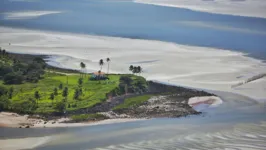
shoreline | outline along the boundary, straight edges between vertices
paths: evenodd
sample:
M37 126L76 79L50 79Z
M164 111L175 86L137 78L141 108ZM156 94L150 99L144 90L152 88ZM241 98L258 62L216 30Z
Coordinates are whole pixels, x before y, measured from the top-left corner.
M142 121L151 119L155 119L158 117L139 118L133 118L135 117L128 118L118 117L100 120L90 121L75 122L71 122L67 123L67 122L72 120L68 117L61 117L57 116L57 119L46 120L42 119L34 118L34 115L28 115L26 114L22 115L12 112L0 112L0 127L9 128L46 128L77 127L89 126L102 125L111 124L122 123L131 122ZM215 96L201 96L199 97L193 97L189 98L188 103L189 106L194 107L200 106L202 104L210 105L207 108L218 107L224 102L219 97ZM171 117L159 117L157 118L174 118L185 117L188 115L183 115L185 116ZM115 112L101 112L101 114L107 115ZM201 110L199 109L197 114L188 114L191 115L199 115ZM151 98L152 101L155 98ZM142 107L144 106L139 106Z
M98 111L92 113L99 113L103 115L108 118L102 119L96 119L76 122L75 120L70 119L72 114L91 114L95 107L89 108L85 108L90 112L84 112L84 110L77 110L77 112L69 112L66 116L62 116L52 115L52 117L48 117L44 115L32 114L31 115L25 114L19 114L12 112L0 112L0 127L17 128L46 128L69 127L75 127L88 126L108 124L138 121L156 118L173 118L184 117L188 115L193 115L202 114L191 107L201 103L211 100L211 105L213 99L220 98L212 96L206 96L211 94L203 91L186 88L159 83L151 81L147 81L149 84L149 92L143 94L146 95L150 93L159 94L149 99L153 99L150 105L141 104L139 107L144 107L146 112L148 107L150 109L155 109L160 110L156 107L162 107L162 110L158 111L161 113L165 113L165 115L160 115L152 113L151 114L139 115L143 110L134 114L128 115L126 111L131 111L135 109L135 107L125 109L120 111L124 113L119 113L112 111ZM173 111L166 112L165 109L169 109L170 107L162 103L172 102L167 99L174 95L179 95L178 92L186 94L180 97L175 97L178 99L184 99L182 100L177 100L176 106L182 103L182 107L178 106L176 109L177 111L175 115ZM29 54L9 53L12 58L18 58L22 62L27 62L37 57L46 58L50 56L44 55L33 55ZM47 63L47 68L53 68L53 71L60 71L58 72L65 74L65 72L74 74L73 73L77 74L78 70L65 69L58 67L54 67L48 64ZM197 101L189 102L190 98L188 101L189 105L185 106L187 94L197 96ZM117 97L113 97L112 102L108 102L106 103L114 103L121 102L121 100L116 101ZM131 93L129 97L139 96L139 94ZM125 100L127 96L123 96L118 96L118 99L121 97ZM102 108L106 102L103 102L99 108ZM201 95L207 95L204 97L198 97ZM156 105L152 104L156 100ZM170 93L165 95L165 93L170 92ZM163 102L160 102L162 97ZM172 110L175 107L171 107ZM200 103L197 102L200 101Z
M66 117L54 115L51 117L36 114L28 115L20 115L16 113L8 112L0 112L0 127L28 128L43 128L66 127L71 127L88 126L106 124L120 123L125 122L137 121L155 118L163 118L167 117L176 118L185 116L190 115L201 114L193 109L192 106L211 101L210 105L216 102L212 100L221 99L211 94L203 91L186 88L164 84L151 81L146 81L149 82L149 92L144 94L154 93L159 95L153 96L150 105L142 104L138 107L144 107L146 114L147 112L147 108L152 109L156 109L161 113L165 113L165 115L160 115L152 113L151 114L139 115L145 111L142 110L130 115L126 111L131 111L139 108L130 108L122 110L121 109L122 113L118 113L113 111L102 111L106 103L119 105L121 97L125 100L127 96L118 96L118 101L116 96L114 97L111 102L108 101L96 106L97 110L101 111L94 112L94 107L90 108L86 108L85 111L89 110L87 113L82 110L78 110L75 112L68 112ZM74 114L89 114L91 113L100 113L108 118L102 119L96 119L84 121L77 122L69 118ZM35 57L47 57L44 55L17 54L10 53L11 57L18 57L22 58L21 62L31 60ZM169 109L170 107L166 105L164 103L170 102L172 103L177 100L176 106L182 103L182 107L178 106L177 108L172 107L170 108L178 110L175 115L173 110L173 112L165 112L165 109ZM61 73L68 72L75 72L78 70L72 70L59 68L55 68L55 70L59 69ZM171 102L171 98L170 97L179 93L185 93L184 96L175 97L175 100ZM136 96L140 94L129 94L129 97ZM190 101L194 96L197 100ZM162 106L162 110L157 109ZM47 68L51 67L48 63ZM187 95L190 99L186 100ZM169 92L171 94L163 94ZM155 105L152 103L156 101ZM186 106L186 102L188 105Z
M91 121L75 123L64 123L64 121L70 120L69 118L61 117L62 118L46 121L45 121L42 119L36 119L32 118L28 115L20 115L16 113L12 112L0 112L0 127L17 128L50 128L69 127L76 127L89 126L102 125L120 123L131 122L147 120L148 119L142 118L143 119L133 118L124 118L108 119L95 121Z

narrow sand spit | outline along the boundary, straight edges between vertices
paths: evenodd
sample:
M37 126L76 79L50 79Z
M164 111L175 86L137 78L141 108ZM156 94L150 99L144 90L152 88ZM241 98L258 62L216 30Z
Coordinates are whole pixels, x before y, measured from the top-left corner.
M57 14L62 12L59 11L20 11L16 12L11 12L3 13L4 15L4 19L9 20L24 19L30 19L37 18L41 16L53 14Z
M235 15L239 16L258 17L262 18L266 18L266 4L265 0L134 0L134 2L139 3L149 4L162 6L173 7L184 8L193 10L219 14Z
M204 96L202 97L193 97L188 100L188 104L192 107L200 104L208 104L210 108L211 107L216 107L224 102L218 97L214 96Z
M142 75L149 80L157 80L161 82L170 83L175 85L221 91L226 91L241 94L256 99L266 99L266 77L262 78L237 87L232 87L232 85L245 81L249 78L266 72L266 64L259 60L247 57L243 53L211 48L180 45L172 43L157 41L132 39L97 36L38 31L0 27L0 46L11 52L36 54L57 55L52 57L47 62L53 65L73 69L79 69L80 60L86 63L88 72L94 71L99 69L98 60L111 57L110 72L117 73L129 73L128 68L130 64L141 65L144 70ZM104 65L103 70L108 69Z

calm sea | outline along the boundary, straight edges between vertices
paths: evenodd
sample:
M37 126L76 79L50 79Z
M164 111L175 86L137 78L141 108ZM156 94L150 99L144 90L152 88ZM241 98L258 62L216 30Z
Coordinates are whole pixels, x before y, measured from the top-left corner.
M247 53L254 57L262 59L266 59L266 19L215 14L193 11L185 9L173 8L134 3L130 1L119 0L44 0L0 0L0 25L4 26L57 31L101 35L121 37L141 39L148 39L172 42L180 44L211 47L240 51ZM63 13L42 16L37 18L27 19L15 19L11 20L6 18L6 12L17 12L20 11L60 11Z

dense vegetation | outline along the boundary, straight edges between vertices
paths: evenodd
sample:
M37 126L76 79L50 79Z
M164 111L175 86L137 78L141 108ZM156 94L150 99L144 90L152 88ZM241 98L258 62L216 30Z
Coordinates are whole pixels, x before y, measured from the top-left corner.
M47 69L46 65L42 58L37 56L33 56L26 59L20 59L11 54L9 54L5 51L1 50L0 65L0 110L8 110L20 113L34 113L43 114L59 112L60 113L91 107L102 102L106 101L108 95L117 96L129 92L139 93L144 92L147 90L146 80L142 77L133 75L108 75L109 80L99 81L93 81L88 79L92 76L84 73L81 74L77 73L70 74L62 73L58 73L58 71ZM85 64L81 64L81 69L84 69ZM102 67L102 63L98 64L103 68Z
M32 61L28 63L22 62L14 58L5 50L0 49L0 79L2 79L5 85L6 84L21 84L25 82L28 82L35 83L39 81L44 73L44 68L45 70L46 65L43 59L39 57L35 57Z

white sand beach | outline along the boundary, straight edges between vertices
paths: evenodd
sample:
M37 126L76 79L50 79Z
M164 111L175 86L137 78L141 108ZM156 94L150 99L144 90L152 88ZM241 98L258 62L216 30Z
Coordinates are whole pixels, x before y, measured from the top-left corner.
M69 118L63 118L46 121L40 119L29 117L29 115L20 115L16 113L8 112L0 112L0 127L10 127L19 128L17 127L26 128L28 125L28 128L48 128L67 127L72 127L89 126L98 125L109 124L126 122L137 121L145 120L146 119L128 118L119 118L109 119L98 121L94 121L78 123L64 123L64 121L67 121L71 119Z
M266 64L259 60L248 57L242 53L212 48L188 46L165 42L158 41L131 39L110 37L87 35L38 31L0 27L0 43L1 47L6 49L11 52L20 53L55 55L49 59L49 63L56 66L74 69L79 69L79 64L82 60L86 64L88 72L96 71L100 68L98 64L99 59L111 58L110 72L115 73L130 73L128 69L129 65L140 65L145 70L141 75L150 80L155 80L172 84L196 88L231 92L241 94L259 100L266 100L266 78L261 78L237 87L231 86L243 82L252 77L266 72ZM107 65L104 65L103 70L107 69Z
M262 18L266 18L266 1L264 0L133 0L134 2L148 4L163 6L172 7L184 8L193 10L219 14L235 15L239 16L258 17Z

